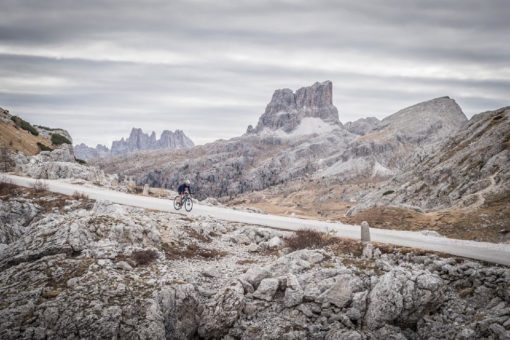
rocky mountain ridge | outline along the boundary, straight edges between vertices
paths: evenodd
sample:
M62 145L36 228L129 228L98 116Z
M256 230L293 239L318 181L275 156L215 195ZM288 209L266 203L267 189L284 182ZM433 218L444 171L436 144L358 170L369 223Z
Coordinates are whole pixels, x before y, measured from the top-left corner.
M261 116L257 125L254 129L249 125L247 133L261 133L266 129L270 131L280 130L286 133L294 131L302 122L306 118L315 118L327 123L341 127L337 108L333 105L332 98L333 98L332 89L333 85L331 81L326 81L321 83L317 82L311 86L301 88L294 92L290 89L279 89L275 91L265 111Z
M403 110L387 118L383 123L370 119L365 122L364 135L349 132L339 121L337 108L332 104L332 82L326 81L295 91L285 89L275 91L256 128L248 128L246 135L226 141L219 141L187 150L185 154L172 151L164 151L149 155L134 155L127 158L116 158L97 162L108 172L124 174L135 177L140 184L147 183L151 186L173 188L188 176L199 190L196 197L233 197L239 194L256 190L260 190L292 180L312 178L335 178L339 180L378 180L388 178L403 171L410 163L406 160L418 151L428 148L433 149L447 132L455 132L466 118L454 100L444 97L424 102ZM419 117L425 115L418 124L406 124L410 117Z
M165 129L158 140L154 131L150 134L144 133L142 129L133 127L128 138L117 141L113 141L110 149L103 145L98 145L94 148L89 147L83 143L75 146L75 151L78 158L86 160L111 156L124 155L135 152L151 150L155 150L170 149L169 150L190 148L194 146L193 141L186 136L182 130L169 131Z
M508 200L510 193L510 107L506 107L493 111L489 111L473 116L463 128L449 139L434 153L423 155L413 168L391 179L385 190L391 189L393 193L385 195L380 191L375 191L365 196L354 211L378 204L393 205L410 205L424 210L449 208L454 207L460 208L467 207L473 208L482 206L486 201L497 197Z

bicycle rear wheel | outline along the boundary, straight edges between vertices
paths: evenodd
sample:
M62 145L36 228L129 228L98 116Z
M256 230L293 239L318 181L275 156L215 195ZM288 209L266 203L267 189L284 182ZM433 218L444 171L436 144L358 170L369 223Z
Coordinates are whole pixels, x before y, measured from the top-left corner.
M193 206L193 202L191 198L190 197L186 197L184 201L184 206L186 211L189 212L192 210Z
M182 207L182 203L180 195L179 195L175 197L174 200L173 204L175 209L178 210L180 210Z

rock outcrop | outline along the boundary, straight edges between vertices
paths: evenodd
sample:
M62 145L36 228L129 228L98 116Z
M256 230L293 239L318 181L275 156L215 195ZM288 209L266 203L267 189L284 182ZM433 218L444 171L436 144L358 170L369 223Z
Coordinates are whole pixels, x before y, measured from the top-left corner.
M110 151L105 145L98 145L94 148L89 147L83 143L75 147L77 158L85 160L121 155L125 155L134 152L150 150L174 150L194 147L193 141L186 136L182 130L169 131L165 129L158 140L154 131L150 135L145 133L139 128L132 128L129 138L113 141Z
M357 207L353 209L352 213L362 210L375 205L410 206L418 207L425 210L456 207L461 208L467 207L476 208L492 201L507 201L510 194L510 107L505 107L498 110L490 111L473 116L461 130L451 136L436 152L428 153L417 153L409 161L414 167L395 177L380 190L372 192L365 196ZM393 190L391 195L382 195L386 190Z
M105 175L103 171L94 166L84 165L76 162L74 153L71 145L65 144L52 151L42 151L34 156L26 156L22 154L17 154L13 156L15 163L15 170L29 177L40 179L79 179L88 181L103 185L111 182L110 176Z
M74 146L74 150L75 154L78 159L87 160L98 158L107 157L111 155L110 151L106 146L99 144L94 148L90 147L83 143Z
M460 259L406 251L377 249L375 258L366 259L354 254L356 246L338 252L334 244L323 249L290 250L284 243L267 253L271 239L288 237L287 233L195 216L184 219L179 215L144 210L103 202L94 202L85 198L75 199L50 193L33 195L29 190L19 188L14 198L0 194L0 221L10 221L0 224L0 338L5 339L62 338L75 339L112 338L177 339L257 339L405 339L433 338L454 339L460 334L469 338L504 338L509 336L510 294L508 290L509 268ZM13 233L12 225L19 226Z
M358 121L349 125L350 129L354 132L363 132L348 145L344 153L336 157L332 157L324 164L324 168L316 174L317 177L328 176L336 176L348 179L359 177L364 178L369 177L388 178L398 174L412 166L408 159L419 153L432 152L453 133L457 132L467 120L461 109L454 100L447 97L442 97L414 105L399 111L377 123L373 119L374 128L368 132L356 126L366 126L367 121Z
M364 135L370 132L378 127L380 123L380 120L374 117L368 117L366 118L362 118L357 120L353 122L348 122L344 124L344 127L350 132L359 135Z
M317 82L309 87L304 87L299 89L295 92L289 89L280 89L275 91L269 104L268 104L264 113L260 118L258 123L255 129L248 129L248 132L255 133L261 132L265 129L272 130L282 130L283 132L290 133L298 127L304 118L317 118L326 123L338 126L341 126L338 115L338 109L333 105L332 98L332 81L326 81L321 83Z

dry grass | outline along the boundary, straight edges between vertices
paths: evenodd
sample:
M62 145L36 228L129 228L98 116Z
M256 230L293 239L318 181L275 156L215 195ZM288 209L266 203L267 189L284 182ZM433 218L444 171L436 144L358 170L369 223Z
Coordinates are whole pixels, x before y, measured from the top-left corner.
M186 258L199 258L209 260L224 256L229 253L212 249L203 248L198 245L194 243L186 246L180 245L171 245L167 243L163 243L162 248L167 258L171 260Z
M192 228L188 228L187 227L186 232L189 236L198 240L205 243L209 243L213 240L209 237L200 233L194 229Z
M341 218L342 223L359 224L363 221L367 221L371 227L389 229L417 231L424 230L432 230L450 238L491 242L504 242L510 240L510 200L509 192L487 197L484 205L476 209L471 210L453 209L424 213L419 213L414 210L390 207L377 207L364 210L354 216Z
M82 192L75 191L72 196L73 199L78 200L87 200L90 198L87 195Z
M308 249L320 249L330 245L335 242L335 238L325 233L313 230L305 229L296 231L292 236L284 238L285 246L293 250Z
M21 188L11 183L10 181L3 178L0 178L0 196L7 196L5 195L13 196L17 196L19 193L20 189Z
M154 250L141 250L139 251L134 251L131 256L131 257L138 267L139 266L145 266L150 264L156 260L157 260L159 256L157 252Z
M26 155L34 155L39 153L40 149L37 143L39 143L48 147L52 145L51 141L48 138L41 135L35 136L25 130L17 128L12 122L0 122L0 144L5 145L9 145L10 149L21 152Z
M49 188L48 184L39 179L37 180L36 180L32 186L32 189L37 193L42 193L47 192Z
M253 259L241 259L236 262L236 264L241 265L249 265L259 262Z

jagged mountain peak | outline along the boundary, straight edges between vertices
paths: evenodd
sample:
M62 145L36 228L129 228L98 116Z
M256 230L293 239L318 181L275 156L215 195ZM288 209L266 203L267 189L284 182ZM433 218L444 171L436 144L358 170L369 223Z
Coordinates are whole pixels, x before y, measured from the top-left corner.
M323 122L330 125L341 126L338 115L338 111L332 102L332 81L325 81L323 82L317 82L310 86L301 88L295 91L287 88L279 89L274 92L271 100L267 106L265 112L260 118L256 128L248 128L248 133L258 133L267 130L273 131L280 130L286 133L296 130L301 123L306 118L312 118L314 125L319 126Z
M175 149L189 148L195 146L192 140L186 136L182 130L174 130L176 131L164 130L161 134L160 139L157 139L156 134L153 130L150 135L146 133L140 128L133 127L128 138L126 140L123 136L119 141L113 141L110 149L102 145L99 145L94 148L89 147L82 143L76 146L76 151L78 158L86 160L88 159L127 154L128 153L146 150Z

